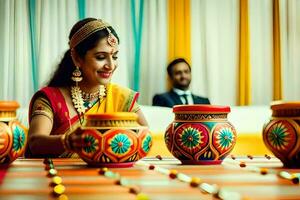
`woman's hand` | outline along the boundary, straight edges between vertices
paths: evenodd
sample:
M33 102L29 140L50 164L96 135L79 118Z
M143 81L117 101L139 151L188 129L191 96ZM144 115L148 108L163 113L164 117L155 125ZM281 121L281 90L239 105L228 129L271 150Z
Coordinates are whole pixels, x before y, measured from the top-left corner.
M84 143L82 136L82 131L81 127L78 127L76 130L69 134L65 134L64 138L61 138L65 141L63 141L64 145L67 150L77 152L77 151L81 151L81 149L85 146Z

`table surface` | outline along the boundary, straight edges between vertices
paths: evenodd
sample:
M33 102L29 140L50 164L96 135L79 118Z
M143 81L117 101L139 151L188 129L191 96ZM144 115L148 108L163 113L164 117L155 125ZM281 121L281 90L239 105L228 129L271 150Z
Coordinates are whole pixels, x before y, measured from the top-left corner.
M52 167L57 170L57 176L62 177L62 184L65 188L63 195L55 194L54 189L56 185L53 182L53 176L49 175L49 168L45 168L44 159L18 159L7 168L0 168L0 199L10 200L19 199L70 199L74 200L111 199L138 199L142 200L151 199L175 200L180 199L188 200L199 199L300 199L300 186L296 177L300 175L300 169L287 169L282 167L282 163L276 157L253 157L227 157L221 165L183 165L176 159L168 157L160 159L153 157L146 158L138 162L132 168L109 168L104 174L103 172L107 169L90 167L84 162L79 159L52 159L53 163ZM193 188L191 182L195 184Z

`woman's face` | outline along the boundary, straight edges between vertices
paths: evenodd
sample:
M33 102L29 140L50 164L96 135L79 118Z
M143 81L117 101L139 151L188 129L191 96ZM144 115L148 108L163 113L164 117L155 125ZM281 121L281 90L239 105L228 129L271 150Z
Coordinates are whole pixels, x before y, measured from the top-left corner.
M80 68L83 74L83 79L82 84L86 84L86 86L95 87L93 86L98 86L99 84L104 85L108 84L110 81L113 73L117 67L118 51L118 45L112 46L107 42L107 37L98 41L98 44L92 49L88 50L84 58L85 59L80 59Z

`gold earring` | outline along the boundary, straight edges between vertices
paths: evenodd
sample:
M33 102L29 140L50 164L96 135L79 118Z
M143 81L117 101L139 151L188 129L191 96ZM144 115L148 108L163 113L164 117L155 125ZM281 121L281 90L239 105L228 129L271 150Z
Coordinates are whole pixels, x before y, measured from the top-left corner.
M75 67L77 68L73 71L71 79L76 83L77 86L78 82L82 81L82 79L83 79L81 75L82 75L82 74L78 66Z

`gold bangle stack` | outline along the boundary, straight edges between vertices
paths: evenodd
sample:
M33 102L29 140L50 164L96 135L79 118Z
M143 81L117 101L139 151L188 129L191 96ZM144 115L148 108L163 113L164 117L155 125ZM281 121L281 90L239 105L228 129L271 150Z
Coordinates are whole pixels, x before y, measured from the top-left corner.
M69 135L67 134L63 134L61 137L61 142L63 146L66 151L71 151L71 148L68 138Z

